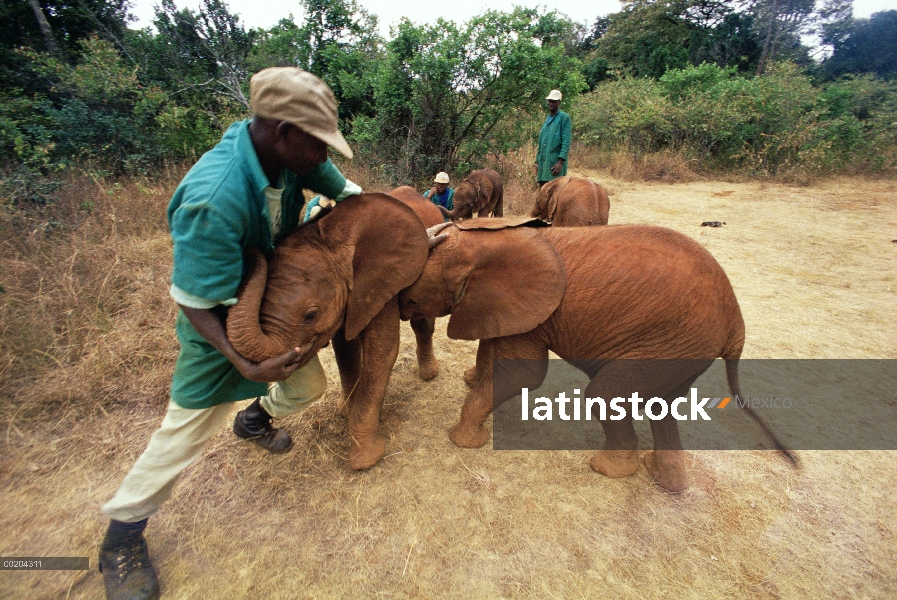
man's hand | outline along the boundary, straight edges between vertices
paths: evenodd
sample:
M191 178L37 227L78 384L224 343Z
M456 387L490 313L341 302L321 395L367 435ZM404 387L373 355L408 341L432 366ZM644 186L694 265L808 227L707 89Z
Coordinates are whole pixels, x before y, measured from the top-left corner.
M303 225L313 221L325 215L336 206L336 202L332 200L317 196L311 200L306 208L302 222Z
M298 359L307 354L310 348L295 348L280 356L269 359L259 363L254 363L241 355L234 349L227 337L225 327L215 309L198 309L180 305L179 306L198 333L206 339L211 345L225 356L237 369L243 377L252 381L263 382L283 381L300 367Z
M563 162L565 162L561 159L558 159L556 163L551 167L551 171L552 175L557 176L561 171L563 166Z
M280 356L269 359L259 363L253 363L247 360L243 364L236 365L241 374L247 379L258 382L267 382L284 381L298 369L300 365L298 361L302 354L300 348L294 348Z
M437 192L436 188L434 185L429 191L430 196L428 197L432 198L432 197L436 196Z

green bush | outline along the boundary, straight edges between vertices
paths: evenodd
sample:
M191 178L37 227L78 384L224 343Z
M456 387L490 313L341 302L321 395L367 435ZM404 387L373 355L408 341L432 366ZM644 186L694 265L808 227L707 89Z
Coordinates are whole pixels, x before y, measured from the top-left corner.
M807 172L893 169L897 164L897 84L880 81L870 76L856 77L818 88L791 63L780 63L758 78L741 76L735 69L706 64L668 71L660 80L627 78L601 84L578 103L574 115L578 140L610 150L622 150L636 155L670 149L699 160L705 169L737 170L752 175L775 175L800 170Z

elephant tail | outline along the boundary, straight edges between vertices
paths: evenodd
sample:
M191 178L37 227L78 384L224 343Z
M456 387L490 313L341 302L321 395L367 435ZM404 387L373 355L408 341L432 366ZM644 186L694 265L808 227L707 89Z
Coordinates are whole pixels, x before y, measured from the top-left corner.
M765 434L773 443L776 449L785 456L794 467L799 467L799 462L797 456L780 442L775 435L757 413L746 404L742 407L748 414L760 427ZM738 398L742 397L739 386L738 365L739 358L726 358L725 360L727 377L730 389L734 397Z

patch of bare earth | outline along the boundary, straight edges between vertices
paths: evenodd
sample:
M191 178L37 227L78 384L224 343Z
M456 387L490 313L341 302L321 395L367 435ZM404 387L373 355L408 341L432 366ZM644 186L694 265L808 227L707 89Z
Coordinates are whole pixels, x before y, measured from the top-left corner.
M778 455L764 451L690 452L691 489L680 495L666 494L651 482L642 467L635 476L614 481L591 472L586 451L516 452L456 448L447 437L467 390L460 376L473 362L476 343L448 340L440 318L437 348L443 371L430 383L417 378L412 331L403 323L402 345L386 399L381 425L388 439L386 458L368 472L353 472L347 467L348 434L345 420L334 414L339 379L330 349L321 352L332 386L320 405L282 422L297 442L291 454L271 458L223 429L201 461L189 469L162 510L151 519L146 534L165 598L786 598L894 598L897 594L897 504L893 500L897 453L802 451L802 470L791 469ZM623 182L580 171L606 186L611 193L610 223L652 223L677 229L704 244L729 273L747 322L747 358L897 358L897 184L847 179L806 187L767 184L703 182L671 185ZM111 496L162 417L165 397L103 410L60 404L40 421L13 417L0 430L1 556L69 555L91 557L90 572L2 572L0 598L100 598L103 581L95 569L97 548L106 524L98 508ZM140 349L121 345L113 350L123 356ZM700 227L703 221L725 221L723 228ZM168 376L171 362L154 366Z

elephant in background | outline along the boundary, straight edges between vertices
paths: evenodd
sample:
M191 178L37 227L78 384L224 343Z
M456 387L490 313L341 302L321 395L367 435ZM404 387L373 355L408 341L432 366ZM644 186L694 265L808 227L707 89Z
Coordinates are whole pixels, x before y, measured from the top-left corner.
M440 368L433 349L433 336L435 329L435 317L428 318L416 318L409 321L416 338L416 352L420 377L425 381L434 379L438 374ZM427 228L444 222L444 219L438 207L431 201L425 198L410 186L401 186L390 191L389 195L403 202L413 210Z
M492 216L497 217L503 216L503 185L501 177L495 170L487 169L471 171L455 189L453 200L453 210L449 211L442 207L438 207L446 219L454 220L470 218L475 211L478 217Z
M397 293L417 279L427 261L428 239L421 219L407 205L385 194L364 194L343 200L326 215L297 229L280 243L269 265L260 251L254 248L246 253L248 273L238 293L239 302L228 311L227 334L234 348L248 359L258 362L282 354L295 346L305 351L298 361L304 363L332 340L343 391L343 410L347 413L351 442L349 459L351 469L368 469L379 461L385 451L385 440L378 432L380 411L391 371L399 352L400 326Z
M541 187L530 216L551 222L553 226L563 227L601 225L607 225L609 212L609 199L606 191L599 185L587 179L565 176L548 182Z
M731 285L722 268L702 246L678 232L658 227L634 225L567 228L545 227L543 222L520 219L488 219L445 225L448 237L430 250L428 262L417 282L400 293L401 317L409 318L451 315L447 330L449 338L479 340L474 380L462 407L460 422L451 429L450 438L459 447L480 447L490 439L483 425L495 406L520 393L521 387L538 388L546 376L549 349L585 373L591 381L583 393L590 397L628 397L634 392L669 399L685 396L691 385L719 356L725 359L730 389L739 396L737 366L745 340L745 325ZM643 457L653 481L669 491L681 491L687 488L686 460L674 418L650 422L655 448ZM606 441L590 462L592 469L609 477L631 476L639 467L638 440L630 417L619 421L602 420ZM679 369L646 369L647 362L615 359L697 359L677 362ZM502 377L493 378L493 359L530 359L523 363L498 362ZM779 449L794 460L761 421L761 425Z

